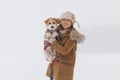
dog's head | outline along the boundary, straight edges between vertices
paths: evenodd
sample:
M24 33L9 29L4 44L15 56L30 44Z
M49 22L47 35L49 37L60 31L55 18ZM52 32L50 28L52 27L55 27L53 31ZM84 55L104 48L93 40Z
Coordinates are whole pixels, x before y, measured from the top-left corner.
M45 23L47 27L47 29L52 30L58 29L57 28L59 24L60 22L61 21L57 18L53 18L51 17L47 19L46 18Z

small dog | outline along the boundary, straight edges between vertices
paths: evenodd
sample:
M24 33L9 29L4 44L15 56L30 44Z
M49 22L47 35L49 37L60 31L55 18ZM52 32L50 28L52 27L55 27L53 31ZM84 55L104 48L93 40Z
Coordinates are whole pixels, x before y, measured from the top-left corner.
M55 40L58 35L59 37L58 31L57 33L57 29L58 27L60 22L58 18L53 18L51 17L47 19L46 18L45 23L47 27L47 29L44 36L44 53L46 60L51 62L51 60L52 62L55 58L56 53L50 42L56 41Z

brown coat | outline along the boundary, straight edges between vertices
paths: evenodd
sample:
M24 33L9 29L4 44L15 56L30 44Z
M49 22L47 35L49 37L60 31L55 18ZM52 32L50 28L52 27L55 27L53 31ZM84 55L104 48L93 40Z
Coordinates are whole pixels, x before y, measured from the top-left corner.
M56 58L54 64L54 72L55 80L73 80L74 67L75 63L76 55L77 46L77 42L82 42L84 40L84 36L77 32L74 28L72 28L65 30L61 31L62 35L62 40L58 41L54 41L52 44L52 45L56 51ZM50 77L50 64L49 64L46 75L49 77Z

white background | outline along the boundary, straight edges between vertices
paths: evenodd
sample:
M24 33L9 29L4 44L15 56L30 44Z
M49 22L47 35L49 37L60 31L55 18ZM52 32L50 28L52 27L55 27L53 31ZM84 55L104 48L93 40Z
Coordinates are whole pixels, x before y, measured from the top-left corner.
M43 53L43 36L46 28L44 22L45 19L49 17L60 17L61 13L65 11L70 11L76 14L76 19L79 23L81 27L80 30L75 23L75 25L74 25L77 30L82 33L86 35L86 40L83 44L78 44L77 55L74 76L74 80L120 80L120 4L119 6L120 2L119 0L0 0L0 80L50 80L45 75L48 63L48 62L45 61Z

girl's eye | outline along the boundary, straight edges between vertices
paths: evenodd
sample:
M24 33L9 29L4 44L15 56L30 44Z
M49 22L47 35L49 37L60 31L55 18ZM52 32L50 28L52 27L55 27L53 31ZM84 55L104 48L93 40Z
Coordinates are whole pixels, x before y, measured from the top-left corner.
M55 22L52 23L55 24Z
M48 23L51 24L51 22Z
M66 21L70 21L70 19L66 19Z
M65 21L65 19L62 19L62 21Z

